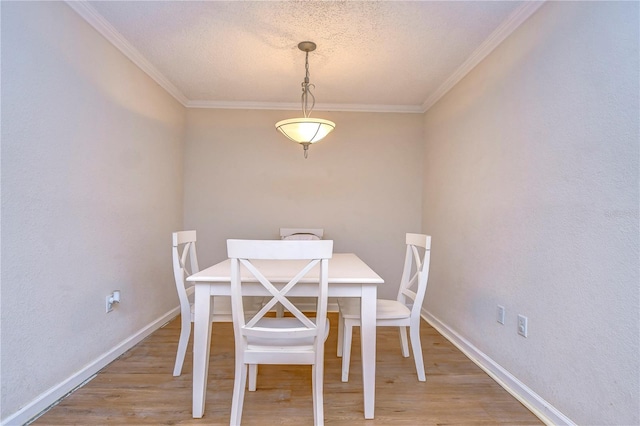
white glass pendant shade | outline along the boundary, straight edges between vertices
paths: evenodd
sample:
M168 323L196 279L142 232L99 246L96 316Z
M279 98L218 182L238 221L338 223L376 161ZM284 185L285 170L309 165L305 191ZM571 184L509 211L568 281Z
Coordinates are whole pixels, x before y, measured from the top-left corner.
M316 86L310 83L308 57L310 52L316 50L316 44L310 41L303 41L298 44L298 48L305 53L305 77L301 85L302 89L301 101L303 118L296 118L283 120L276 123L275 127L284 135L289 139L302 145L304 150L304 157L307 158L309 146L321 140L335 129L335 125L332 121L310 117L312 111L315 104L315 97L311 91Z
M296 118L283 120L276 123L276 128L284 135L292 141L302 144L312 144L321 140L335 129L335 125L332 121L321 119L307 117L309 118Z

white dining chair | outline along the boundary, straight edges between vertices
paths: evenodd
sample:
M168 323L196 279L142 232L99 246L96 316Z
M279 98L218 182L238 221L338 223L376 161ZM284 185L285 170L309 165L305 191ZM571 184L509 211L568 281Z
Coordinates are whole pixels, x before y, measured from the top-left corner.
M241 421L247 376L247 366L253 364L293 364L312 365L312 393L314 412L314 425L324 424L323 398L324 344L329 328L327 313L328 276L329 260L332 256L333 240L310 241L252 240L227 240L228 255L231 260L231 295L235 341L235 377L232 402L230 425L239 425ZM289 300L288 294L312 268L319 268L316 312L314 317L307 316ZM301 260L300 270L294 277L282 277L287 283L273 283L260 271L266 260ZM242 297L247 291L247 287L260 286L270 294L263 306L255 315L248 314ZM293 316L281 318L266 316L277 303L281 303ZM254 279L242 280L241 270L246 272Z
M196 248L196 230L175 232L172 235L172 248L173 268L177 292L180 304L181 324L181 330L174 368L173 376L181 376L182 369L191 332L191 324L194 320L193 295L194 289L193 284L187 286L186 277L199 271ZM213 301L211 322L232 322L231 304L228 297L214 297Z
M322 240L324 235L324 228L280 228L280 238L283 240ZM294 299L297 306L306 310L314 310L316 302L313 298L307 298L299 297ZM277 317L284 317L284 307L280 304L276 304L275 309Z
M396 300L378 299L376 307L376 326L398 326L403 357L409 357L409 352L406 331L408 326L416 369L419 381L426 381L420 338L420 332L421 310L427 286L429 271L430 259L431 237L426 235L406 233L406 253L403 272L398 293ZM338 298L339 315L337 355L342 357L342 382L348 382L353 327L360 326L360 300L355 298Z
M286 240L319 240L323 239L324 233L324 229L320 228L280 228L280 235L281 239Z

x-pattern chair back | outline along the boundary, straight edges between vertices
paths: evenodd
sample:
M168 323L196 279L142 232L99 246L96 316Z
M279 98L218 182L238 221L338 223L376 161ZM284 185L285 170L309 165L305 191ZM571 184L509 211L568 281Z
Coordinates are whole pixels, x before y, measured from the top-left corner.
M195 243L196 241L196 231L184 231L180 232L174 233L173 249L174 253L173 259L178 261L178 270L182 272L182 282L188 276L200 271L199 270Z
M264 330L259 333L252 331L258 323L277 303L281 303L285 308L299 320L304 327L296 331L296 336L300 337L313 336L317 334L317 325L311 320L288 299L287 295L310 270L320 263L320 259L314 259L310 261L280 290L268 279L264 275L249 259L237 259L262 285L272 296L270 300L247 322L242 327L246 335L264 334ZM271 331L275 333L281 332L277 328Z
M291 292L312 269L319 267L316 317L326 317L326 312L328 260L331 256L333 244L332 240L300 241L274 240L253 241L249 240L228 240L228 254L231 260L231 288L235 327L242 336L249 337L276 338L280 336L291 338L317 337L325 331L314 319L307 316L288 297ZM246 312L242 303L242 296L247 295L243 289L246 281L258 282L268 293L263 300L263 305L255 314ZM262 269L267 265L266 261L283 261L285 260L300 262L300 268L294 276L279 277L284 281L276 281L265 276ZM286 326L271 327L263 326L265 317L278 303L285 308L298 320L293 326L291 321L285 322ZM249 272L243 276L241 268Z
M430 257L430 253L431 237L419 234L406 234L406 241L407 246L404 267L397 301L407 304L409 298L414 307L420 308L426 292L426 284L428 280Z

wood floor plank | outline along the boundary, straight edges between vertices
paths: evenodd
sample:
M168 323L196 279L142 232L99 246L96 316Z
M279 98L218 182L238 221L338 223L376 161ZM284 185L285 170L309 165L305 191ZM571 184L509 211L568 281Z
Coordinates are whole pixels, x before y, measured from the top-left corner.
M427 382L417 381L413 357L403 358L400 351L397 328L379 328L377 346L376 419L366 421L363 414L362 385L358 328L354 329L352 359L349 383L341 383L341 359L336 357L337 315L330 314L332 330L326 344L325 365L325 424L337 425L542 425L541 421L424 321L420 327ZM191 414L192 378L192 352L189 346L181 377L172 376L180 325L178 317L143 341L105 368L92 380L70 395L33 422L34 425L228 425L234 373L233 330L231 323L215 323L213 329L205 414L202 419L192 419ZM258 391L246 393L243 415L243 425L313 425L310 366L268 366L259 367Z

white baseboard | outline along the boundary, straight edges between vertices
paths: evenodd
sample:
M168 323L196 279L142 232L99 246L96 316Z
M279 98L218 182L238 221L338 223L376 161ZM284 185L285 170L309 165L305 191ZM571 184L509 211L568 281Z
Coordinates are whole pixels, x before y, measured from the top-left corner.
M97 358L88 365L63 381L44 392L17 412L9 416L1 421L0 425L5 426L12 426L23 425L33 419L74 389L90 379L103 368L169 321L178 315L180 311L178 307L163 315Z
M536 416L547 425L560 425L575 426L576 424L532 390L468 341L431 314L423 309L422 316L427 322L468 357L472 361L482 369L495 381L502 387L530 410Z

